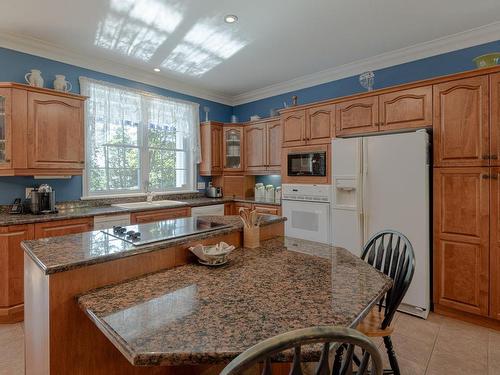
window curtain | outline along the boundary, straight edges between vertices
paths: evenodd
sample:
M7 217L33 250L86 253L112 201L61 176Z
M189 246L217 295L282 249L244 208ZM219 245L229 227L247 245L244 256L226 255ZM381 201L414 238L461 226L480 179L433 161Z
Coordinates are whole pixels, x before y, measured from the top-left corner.
M174 129L176 134L178 145L183 145L189 150L191 170L201 159L199 112L199 104L165 97L134 89L84 77L79 77L81 94L87 96L85 116L86 122L86 182L85 191L120 192L141 192L144 182L138 180L142 178L149 179L144 173L144 168L150 169L140 154L149 146L147 133L160 128L168 131ZM92 181L92 189L89 189L88 181Z

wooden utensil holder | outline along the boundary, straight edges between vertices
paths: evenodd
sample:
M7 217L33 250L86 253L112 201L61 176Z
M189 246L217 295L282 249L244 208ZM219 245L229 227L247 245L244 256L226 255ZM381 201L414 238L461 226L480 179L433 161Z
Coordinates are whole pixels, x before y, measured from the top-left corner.
M258 226L253 226L251 227L244 227L243 234L243 244L245 248L256 248L260 246L260 227Z

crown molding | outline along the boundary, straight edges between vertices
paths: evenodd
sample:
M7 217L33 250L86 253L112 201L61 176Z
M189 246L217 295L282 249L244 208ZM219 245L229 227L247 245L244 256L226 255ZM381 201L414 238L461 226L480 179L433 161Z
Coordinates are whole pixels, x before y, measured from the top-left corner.
M357 75L370 70L377 70L405 63L490 42L500 40L500 21L455 34L403 48L325 70L261 88L233 96L232 105L235 106L282 94Z
M130 80L200 98L228 105L232 105L232 97L219 93L199 88L182 82L178 80L149 72L141 68L103 58L98 58L94 56L87 56L78 52L61 47L51 43L34 38L11 33L0 32L0 47L14 50L73 65Z

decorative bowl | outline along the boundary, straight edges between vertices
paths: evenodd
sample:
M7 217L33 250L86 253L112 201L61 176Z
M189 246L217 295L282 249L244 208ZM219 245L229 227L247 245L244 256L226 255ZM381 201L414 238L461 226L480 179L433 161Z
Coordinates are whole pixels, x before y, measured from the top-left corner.
M236 247L223 242L218 243L220 244L206 246L199 244L193 247L190 247L189 250L194 254L195 254L201 264L213 266L222 265L227 263L227 257Z
M479 56L473 59L473 60L478 68L480 68L492 66L500 64L500 53L489 53L491 54L487 54Z

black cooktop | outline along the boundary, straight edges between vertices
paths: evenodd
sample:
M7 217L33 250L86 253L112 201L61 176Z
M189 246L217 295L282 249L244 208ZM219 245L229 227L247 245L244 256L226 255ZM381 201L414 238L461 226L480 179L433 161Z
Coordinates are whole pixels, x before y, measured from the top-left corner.
M101 232L137 246L191 235L230 227L230 225L211 222L206 220L191 217L186 218L166 220L152 223L123 226L117 226L109 229L103 230Z

